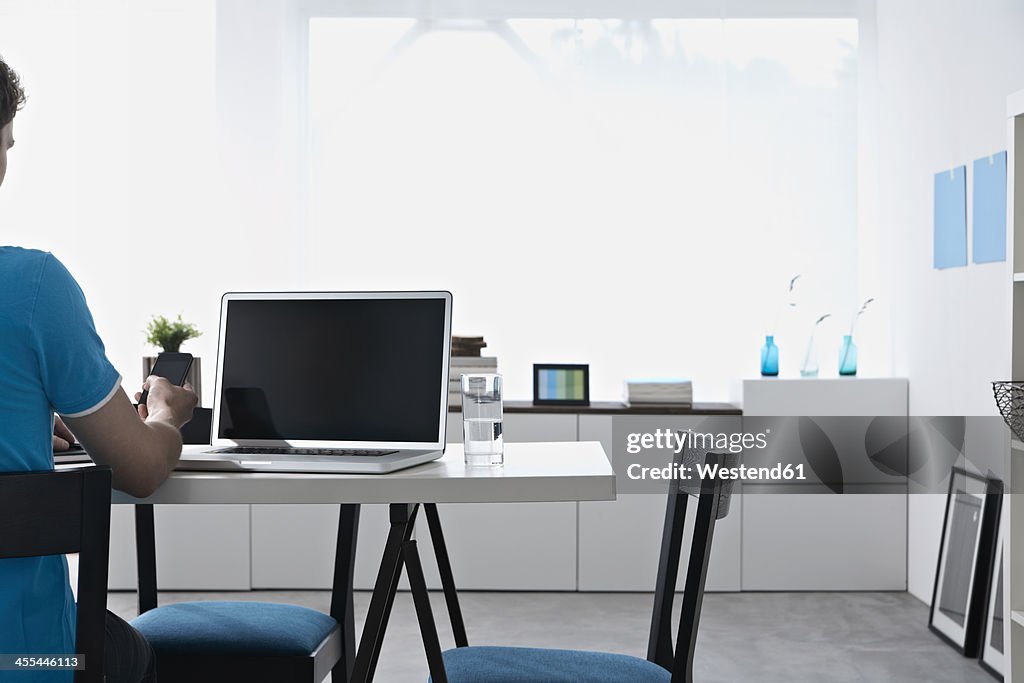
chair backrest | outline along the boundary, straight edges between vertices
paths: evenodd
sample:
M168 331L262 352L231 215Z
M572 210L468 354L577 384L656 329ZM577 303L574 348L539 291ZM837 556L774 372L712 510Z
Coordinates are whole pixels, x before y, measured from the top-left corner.
M85 668L74 673L75 683L99 683L103 681L103 667L110 523L111 473L108 467L88 467L72 470L0 474L0 559L79 553L78 590L78 611L76 631L76 654L84 656Z
M728 513L733 484L732 480L714 479L697 480L695 465L699 463L733 468L738 463L739 455L730 453L720 454L692 448L684 448L674 461L689 468L693 481L673 480L669 488L656 583L655 600L650 633L647 659L670 671L673 683L692 683L692 666L707 573L716 521ZM687 561L686 575L681 603L681 613L675 647L672 643L671 628L673 602L683 541L687 506L692 497L696 503L696 516Z

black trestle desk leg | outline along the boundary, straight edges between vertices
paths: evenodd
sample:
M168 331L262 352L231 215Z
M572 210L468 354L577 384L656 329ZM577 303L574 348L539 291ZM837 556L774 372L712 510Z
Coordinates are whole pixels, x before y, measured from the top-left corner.
M439 571L441 583L452 627L456 647L468 647L468 639L455 584L451 565L442 530L438 511L435 503L424 503L423 506Z
M425 651L432 683L447 683L447 677L437 631L431 608L429 596L415 540L409 540L404 544L403 553L414 603Z
M339 683L348 683L351 679L356 654L353 591L353 587L360 504L341 504L340 508L330 614L338 623L342 631L342 647L341 658L332 670L332 681Z
M403 566L403 546L410 538L414 525L418 504L391 504L389 508L390 528L356 655L352 679L357 683L368 683L372 681Z
M157 590L154 510L152 504L135 504L134 508L135 518L135 531L137 550L138 609L140 615L157 607Z

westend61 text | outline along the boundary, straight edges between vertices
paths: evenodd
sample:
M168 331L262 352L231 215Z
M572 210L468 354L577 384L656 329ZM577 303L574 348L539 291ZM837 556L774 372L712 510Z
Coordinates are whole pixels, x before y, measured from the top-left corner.
M751 467L744 465L732 467L723 467L717 464L697 464L690 466L676 463L660 467L646 467L634 462L627 469L627 476L634 480L642 480L646 479L657 480L661 479L688 480L694 479L705 480L711 479L757 481L805 481L804 465L779 464L772 467Z

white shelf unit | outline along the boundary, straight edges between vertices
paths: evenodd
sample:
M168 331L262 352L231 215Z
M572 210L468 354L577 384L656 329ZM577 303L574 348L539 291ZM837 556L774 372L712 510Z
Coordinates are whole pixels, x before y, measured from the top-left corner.
M1024 532L1024 501L1020 500L1020 492L1024 491L1024 443L1012 438L1007 454L1006 473L1010 494L1003 497L1004 550L1003 565L1004 586L1003 597L1003 614L1010 613L1011 619L1004 619L1004 643L1007 643L1005 681L1024 683L1024 538L1017 540ZM1008 117L1007 222L1010 246L1008 252L1013 260L1012 307L1012 345L1011 372L1013 380L1024 380L1024 176L1015 169L1024 169L1024 90L1008 98ZM1022 207L1020 212L1015 212L1015 206Z

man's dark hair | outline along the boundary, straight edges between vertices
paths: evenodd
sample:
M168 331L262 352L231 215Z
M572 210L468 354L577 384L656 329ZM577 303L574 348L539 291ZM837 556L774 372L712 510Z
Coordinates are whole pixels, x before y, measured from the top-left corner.
M0 128L4 127L14 119L16 113L25 104L25 94L20 82L20 77L0 58Z

